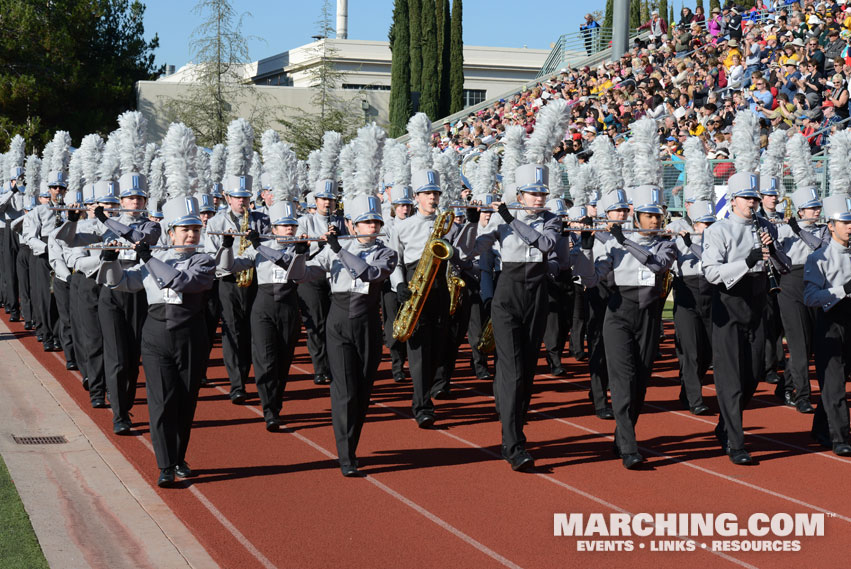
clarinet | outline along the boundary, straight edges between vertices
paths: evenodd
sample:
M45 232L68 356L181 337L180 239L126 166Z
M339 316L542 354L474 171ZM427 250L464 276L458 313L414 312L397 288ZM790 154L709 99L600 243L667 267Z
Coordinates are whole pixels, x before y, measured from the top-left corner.
M768 292L773 295L779 293L781 289L775 268L769 258L769 260L764 261L766 276L767 274L769 288ZM752 209L753 229L759 245L762 248L761 236L765 231L760 223L756 208Z

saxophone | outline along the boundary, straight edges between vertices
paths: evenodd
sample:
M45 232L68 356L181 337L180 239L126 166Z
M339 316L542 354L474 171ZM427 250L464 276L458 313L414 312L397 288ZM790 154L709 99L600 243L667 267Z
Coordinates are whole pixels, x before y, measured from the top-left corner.
M250 213L248 208L244 208L244 212L240 226L240 233L244 234L240 238L238 253L239 256L243 255L245 251L250 245L246 235L250 229L249 220L250 222ZM245 288L251 286L254 276L254 268L252 268L239 272L236 279L238 288L239 287Z
M489 354L493 352L495 347L495 341L493 329L492 319L489 319L483 329L480 340L475 349L484 354Z
M399 341L407 341L412 335L441 263L452 256L453 250L452 245L442 238L451 229L454 222L454 214L450 209L438 215L435 221L432 232L425 246L422 256L408 285L413 295L400 308L393 323L393 338Z
M449 314L454 315L458 307L462 291L462 290L466 285L463 279L460 278L458 271L453 265L449 265L447 273L447 283L450 299Z

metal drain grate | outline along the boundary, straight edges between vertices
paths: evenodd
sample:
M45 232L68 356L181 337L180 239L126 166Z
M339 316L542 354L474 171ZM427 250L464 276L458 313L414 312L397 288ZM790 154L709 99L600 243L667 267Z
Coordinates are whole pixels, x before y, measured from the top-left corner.
M60 435L56 436L36 436L32 437L26 436L21 436L11 435L16 444L25 445L57 444L64 444L68 442L65 437Z

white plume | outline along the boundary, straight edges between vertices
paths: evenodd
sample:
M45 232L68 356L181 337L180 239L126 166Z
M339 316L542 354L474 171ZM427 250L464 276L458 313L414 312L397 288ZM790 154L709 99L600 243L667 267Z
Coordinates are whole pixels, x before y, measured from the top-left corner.
M297 156L288 144L279 141L269 144L264 150L264 163L267 175L271 178L272 191L274 203L281 203L288 200L298 200L297 174L298 162Z
M756 172L759 166L760 150L759 139L760 135L759 120L756 114L749 110L743 110L736 113L732 129L730 148L736 172Z
M623 180L624 188L632 188L637 186L635 174L635 146L632 141L626 141L617 146L617 152L619 157L621 172Z
M333 131L324 132L322 147L320 151L320 166L318 175L318 179L326 179L337 180L338 166L343 145L343 139L341 134Z
M69 192L75 192L81 189L83 184L82 169L82 156L78 148L78 150L72 153L69 165L67 188Z
M491 194L495 191L497 181L498 165L499 157L495 150L487 150L481 154L476 164L475 169L470 180L472 186L471 190L474 195Z
M272 145L280 141L279 134L273 129L266 129L261 136L261 153L265 171L268 153L271 152Z
M166 185L169 199L192 195L190 172L194 169L195 155L197 151L194 134L191 129L182 123L171 123L163 141L161 151L165 164ZM232 129L229 128L228 138L230 143ZM241 134L246 133L240 125L239 130ZM238 137L234 131L234 138ZM238 148L235 152L239 152Z
M226 159L226 147L222 144L216 144L212 149L210 163L211 179L213 184L217 183L221 183L225 173Z
M118 121L120 129L119 150L121 175L133 172L140 173L144 171L144 165L146 145L146 135L147 121L139 111L127 111L118 116Z
M253 152L254 133L253 129L248 121L242 118L239 118L232 121L229 125L227 135L227 145L226 174L236 176L244 176L248 175L252 164ZM167 162L167 175L170 179ZM171 186L169 186L169 192L171 192ZM255 183L259 183L258 179Z
M411 171L419 171L431 168L433 164L433 156L430 150L430 141L432 124L428 117L425 113L420 112L411 117L407 124L407 131L409 135L409 139L408 146L411 159Z
M557 197L561 197L563 192L562 165L553 157L547 165L549 169L549 189L550 195Z
M142 166L143 168L141 172L146 174L150 169L151 163L156 156L159 150L159 144L152 142L145 145L145 152Z
M254 150L252 157L252 162L249 170L249 174L254 181L254 185L255 189L259 189L261 186L261 178L263 171L263 163L260 154Z
M98 169L104 148L104 141L98 134L90 134L83 137L79 148L75 154L81 155L82 167L82 176L84 184L92 184L98 180Z
M828 146L829 192L832 195L842 194L847 196L851 194L851 160L851 131L846 129L838 131L829 137Z
M382 164L383 173L382 180L392 180L391 184L405 186L410 185L411 179L411 166L406 146L394 139L388 139L385 143Z
M354 140L344 146L339 153L339 164L340 176L343 186L343 192L346 199L354 196L355 187L356 155Z
M70 160L70 151L71 139L70 134L66 131L57 131L54 136L53 141L54 147L51 157L50 170L67 172L68 165Z
M526 132L522 126L517 125L507 126L503 139L504 147L500 172L502 176L502 186L505 188L513 185L515 182L516 169L524 163L524 159Z
M158 154L152 161L147 177L148 183L150 205L155 208L159 206L161 202L165 200L166 196L165 164L163 157Z
M368 195L372 196L376 194L380 183L381 166L386 136L386 132L374 123L358 128L357 136L354 141L355 145L356 161L354 182L356 195Z
M210 160L210 154L198 147L196 154L195 165L194 169L197 182L196 190L197 188L200 193L205 193L209 192L212 186L212 180Z
M54 151L54 144L52 140L45 145L43 150L40 168L40 191L48 191L47 183Z
M787 159L796 189L804 188L818 185L812 161L812 158L807 140L802 134L796 132L787 142L786 147Z
M308 178L309 186L306 190L312 191L319 179L319 175L321 167L320 150L313 150L308 155L306 162L308 166Z
M3 175L7 175L12 167L23 167L25 160L25 140L21 135L17 134L13 136L10 142L10 147L7 156L7 167Z
M42 162L37 154L32 154L26 158L25 175L26 195L30 197L34 197L38 195L40 187L41 175L41 166Z
M452 150L448 150L433 154L432 165L435 170L439 173L441 193L439 207L445 209L449 207L452 203L460 200L460 196L462 184L458 159L458 154Z
M689 137L683 145L685 164L685 197L692 197L696 200L702 200L714 202L714 183L710 166L705 153L702 140L698 137Z
M590 148L593 153L589 161L595 173L595 178L597 181L602 195L608 193L624 188L623 181L617 153L609 137L607 136L599 136L591 143ZM552 182L549 188L552 194ZM552 180L552 172L550 176Z
M765 176L782 178L785 154L786 154L786 144L788 137L787 131L778 128L769 135L767 148L763 154L762 161L760 168L760 175Z
M299 192L304 192L309 191L310 186L309 177L309 173L308 169L307 162L303 160L298 160L297 165L297 183Z
M660 156L659 137L655 120L648 118L642 118L632 125L633 136L631 142L634 146L634 180L637 186L644 185L662 186L662 172Z
M571 200L575 208L585 206L589 200L590 187L593 180L593 168L588 164L580 164L575 154L569 154L564 157L563 162L568 178ZM553 172L550 172L550 178L553 178Z
M533 133L526 142L525 153L526 163L541 164L547 164L552 156L556 145L563 140L570 121L570 108L564 99L554 99L539 111Z
M99 181L117 181L120 163L119 154L119 131L115 129L108 137L104 145L97 176Z

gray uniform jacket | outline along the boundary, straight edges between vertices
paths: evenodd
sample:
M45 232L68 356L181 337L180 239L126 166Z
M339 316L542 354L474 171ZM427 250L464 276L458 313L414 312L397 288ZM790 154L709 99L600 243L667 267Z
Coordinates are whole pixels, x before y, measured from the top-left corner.
M346 235L349 233L343 217L334 215L326 216L316 213L312 213L304 216L298 219L298 224L297 235L307 234L308 238L316 238L321 237L327 233L330 226L334 226L338 235ZM316 254L319 250L319 244L314 242L310 244L310 255Z
M220 250L223 237L219 235L210 235L211 232L240 232L242 217L234 215L230 208L219 212L207 222L206 230L204 236L204 250L210 252L216 252ZM262 235L270 232L270 225L268 216L259 212L251 211L249 217L249 227ZM237 236L231 249L235 258L238 254L241 238ZM217 267L216 272L217 278L234 274ZM244 254L253 247L249 244Z
M677 236L672 237L674 243L676 247L677 257L672 269L674 274L679 277L686 277L703 276L702 261L701 263L703 249L702 245L703 239L703 235L691 235L692 245L687 247L685 243L681 237ZM667 229L676 234L682 231L694 232L694 229L691 223L685 218L679 218L668 225Z
M405 266L419 261L422 256L426 244L432 232L436 214L426 215L418 212L402 220L396 220L388 245L397 253L398 261L395 269L390 276L392 289L396 290L398 284L406 282L405 271ZM453 244L461 231L461 227L454 223L443 239Z
M808 306L822 308L826 313L838 303L849 296L844 292L844 285L851 280L851 248L844 248L832 238L829 243L810 254L805 264L804 275L804 303Z
M792 267L803 267L810 253L824 245L831 239L827 226L800 221L800 233L796 235L788 224L779 225L777 230L778 234L778 245L789 257Z
M767 271L763 261L759 261L752 268L748 268L746 260L751 250L760 246L758 237L754 229L753 221L732 213L729 217L715 222L704 232L702 261L705 275L708 281L717 285L723 284L728 290L734 286L747 274L758 274ZM789 258L782 250L776 247L770 261L780 273L785 274L790 271L791 265ZM762 221L760 226L767 231L776 242L777 236L776 228L773 223Z
M305 255L295 255L294 245L270 240L268 245L262 245L256 250L252 248L246 251L244 255L234 258L232 249L221 248L216 257L218 270L234 273L255 268L258 285L275 284L293 284L304 276Z
M60 212L48 209L53 205L51 203L38 205L30 212L28 220L24 220L24 226L22 237L32 251L34 255L39 256L47 252L47 243L49 234L57 229L56 221Z

